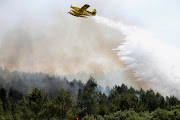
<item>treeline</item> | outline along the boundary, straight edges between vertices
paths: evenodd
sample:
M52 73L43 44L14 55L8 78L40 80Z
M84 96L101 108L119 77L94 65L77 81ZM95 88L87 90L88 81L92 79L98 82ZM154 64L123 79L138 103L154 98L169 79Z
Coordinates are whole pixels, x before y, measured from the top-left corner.
M66 77L62 76L45 74L40 72L41 73L30 73L15 71L10 72L5 66L4 70L1 66L0 69L0 88L4 88L5 90L9 92L11 88L12 89L15 90L23 94L23 96L27 96L27 94L31 92L33 88L38 88L42 90L43 92L48 93L48 97L51 98L57 94L61 89L64 89L66 91L70 92L74 99L75 98L76 100L78 89L83 87L83 82L80 80L74 80L70 82Z
M166 97L164 98L160 93L156 93L152 90L145 91L141 89L142 90L136 90L132 87L128 88L127 86L123 84L120 86L115 86L111 89L107 87L106 94L101 92L100 88L92 77L90 77L86 84L82 84L82 86L78 91L76 100L73 100L71 93L66 90L62 89L55 95L50 98L48 97L48 93L42 92L42 90L38 88L33 88L32 92L25 96L15 90L11 89L7 91L3 88L0 89L0 120L75 120L79 119L88 120L153 120L180 120L180 101L174 96ZM71 81L71 85L73 88L74 83Z

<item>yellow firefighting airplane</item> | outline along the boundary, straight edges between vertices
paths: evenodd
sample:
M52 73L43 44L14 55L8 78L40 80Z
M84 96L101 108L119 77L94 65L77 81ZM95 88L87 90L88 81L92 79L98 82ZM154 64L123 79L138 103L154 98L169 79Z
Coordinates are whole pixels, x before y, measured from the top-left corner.
M71 6L72 9L74 9L69 12L67 12L74 16L78 17L82 17L87 18L87 16L95 16L96 14L96 10L95 8L92 12L85 10L91 6L87 4L85 4L82 8L76 7Z

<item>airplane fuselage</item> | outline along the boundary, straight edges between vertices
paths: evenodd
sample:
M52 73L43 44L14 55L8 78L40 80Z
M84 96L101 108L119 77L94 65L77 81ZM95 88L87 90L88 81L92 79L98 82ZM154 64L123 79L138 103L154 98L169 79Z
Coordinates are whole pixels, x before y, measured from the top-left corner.
M74 9L69 12L69 13L74 16L78 17L82 17L87 18L86 16L95 16L96 14L96 10L95 8L92 12L85 10L89 7L91 7L89 5L85 4L82 8L76 7L71 6L72 9Z

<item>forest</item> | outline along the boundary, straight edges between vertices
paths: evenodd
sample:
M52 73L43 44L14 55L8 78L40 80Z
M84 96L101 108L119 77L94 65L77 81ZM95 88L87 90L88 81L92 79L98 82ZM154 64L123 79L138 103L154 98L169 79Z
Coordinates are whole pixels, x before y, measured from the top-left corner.
M4 69L0 68L0 120L180 120L180 101L174 96L162 96L159 92L155 93L152 89L145 91L142 89L136 90L132 87L128 87L124 84L120 85L116 85L112 88L106 87L105 88L97 84L96 80L92 77L89 78L86 83L77 80L69 81L65 78L61 78L57 76L53 75L49 75L41 73L27 73L15 71L10 73L6 68Z

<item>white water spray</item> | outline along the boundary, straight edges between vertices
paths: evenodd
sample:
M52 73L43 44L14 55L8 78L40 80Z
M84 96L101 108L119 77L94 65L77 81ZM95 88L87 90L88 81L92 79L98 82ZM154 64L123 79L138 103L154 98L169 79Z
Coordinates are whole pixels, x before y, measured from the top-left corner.
M118 21L119 22L111 20L110 19L98 16L94 16L96 17L91 17L98 23L104 24L110 27L120 31L121 32L125 35L130 35L134 33L136 29L136 27L134 26L129 26L122 23Z
M137 81L150 81L156 84L156 86L162 92L167 95L174 95L180 98L179 92L180 92L180 55L179 56L180 49L171 47L171 46L166 45L162 42L153 36L152 33L148 32L149 31L134 26L130 26L126 25L121 22L116 22L112 20L98 16L93 18L97 23L100 23L120 31L122 33L126 36L124 40L124 43L118 47L119 52L118 55L120 60L128 67L124 68L127 70L131 70L136 78L137 78Z

